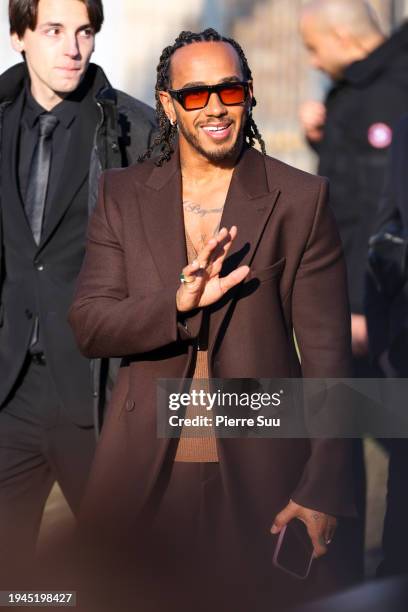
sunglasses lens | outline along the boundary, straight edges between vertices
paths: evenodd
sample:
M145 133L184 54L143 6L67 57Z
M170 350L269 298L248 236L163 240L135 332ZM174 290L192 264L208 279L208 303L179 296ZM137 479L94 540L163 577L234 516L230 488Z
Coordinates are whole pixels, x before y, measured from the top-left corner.
M205 107L208 101L209 95L207 89L200 90L202 91L187 92L183 94L183 105L186 110L192 110L199 109Z
M220 98L222 103L226 105L235 105L245 102L247 91L246 87L244 85L236 83L236 84L221 85L214 87L199 87L190 89L180 90L177 92L179 96L178 100L183 106L186 111L202 109L208 104L209 98L212 91L216 91Z
M226 105L232 105L242 103L245 101L246 96L245 92L245 88L241 85L232 85L228 87L222 88L219 92L222 103Z

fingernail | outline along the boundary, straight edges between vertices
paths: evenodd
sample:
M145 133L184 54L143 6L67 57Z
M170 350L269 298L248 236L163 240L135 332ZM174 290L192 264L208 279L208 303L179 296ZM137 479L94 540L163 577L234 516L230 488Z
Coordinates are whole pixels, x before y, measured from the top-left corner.
M271 530L272 535L273 534L275 534L279 533L279 529L274 523Z

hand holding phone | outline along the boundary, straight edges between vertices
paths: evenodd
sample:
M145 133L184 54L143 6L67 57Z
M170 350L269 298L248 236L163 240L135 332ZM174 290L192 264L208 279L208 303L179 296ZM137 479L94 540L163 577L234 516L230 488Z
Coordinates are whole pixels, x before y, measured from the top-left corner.
M290 499L288 504L276 515L271 530L272 534L280 534L274 560L274 564L300 577L305 577L310 569L310 562L309 552L311 548L311 557L317 558L327 553L327 547L333 539L337 524L337 519L333 516L301 505Z
M279 534L278 541L275 550L273 560L274 565L295 577L301 579L306 579L309 574L313 559L314 547L307 531L306 525L300 520L295 518L282 528Z

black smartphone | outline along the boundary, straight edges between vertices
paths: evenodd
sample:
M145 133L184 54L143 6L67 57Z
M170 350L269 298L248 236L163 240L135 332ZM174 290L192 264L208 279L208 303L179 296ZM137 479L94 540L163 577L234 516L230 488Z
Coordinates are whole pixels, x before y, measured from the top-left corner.
M305 524L299 519L294 519L283 527L279 535L273 558L273 564L277 567L297 578L302 579L306 579L309 574L313 558L313 545L309 535Z

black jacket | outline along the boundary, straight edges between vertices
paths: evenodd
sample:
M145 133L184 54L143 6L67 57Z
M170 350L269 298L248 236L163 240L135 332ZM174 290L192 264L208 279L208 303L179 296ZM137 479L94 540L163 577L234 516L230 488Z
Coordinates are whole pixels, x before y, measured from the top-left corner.
M408 23L406 23L394 35L362 61L355 62L346 69L344 79L336 84L329 93L326 100L327 116L323 140L317 148L319 155L319 174L328 177L330 181L331 196L330 200L339 228L344 247L349 280L351 311L355 313L363 313L364 277L367 258L367 242L372 231L376 211L383 184L388 150L392 136L392 126L408 109Z
M38 248L34 243L21 206L12 206L17 199L13 176L15 161L12 156L0 158L0 167L6 175L0 177L0 365L2 372L0 383L0 407L8 396L21 370L28 348L33 321L33 312L39 313L46 356L64 408L73 422L84 425L91 424L95 417L92 413L92 393L94 397L94 411L99 411L106 396L106 385L109 381L107 365L95 360L91 365L79 354L66 318L84 253L87 220L96 202L99 177L104 169L125 166L136 162L138 157L151 144L156 125L153 111L150 107L111 87L102 70L91 63L85 78L89 93L88 98L93 117L97 111L100 118L93 136L90 160L88 156L90 141L87 146L72 147L67 156L65 171L50 213L49 227L45 228ZM21 91L28 74L24 63L11 68L0 77L0 151L8 150L8 143L17 138L19 117L18 104L11 105ZM77 129L81 135L81 122L86 122L88 115L82 112Z
M384 351L388 351L390 362L399 376L408 376L408 278L401 290L391 297L387 297L383 292L379 291L371 275L367 273L366 298L366 312L368 325L371 354L376 360ZM379 234L387 231L402 238L408 239L408 115L401 119L394 128L394 139L388 164L385 186L375 220L375 232Z

